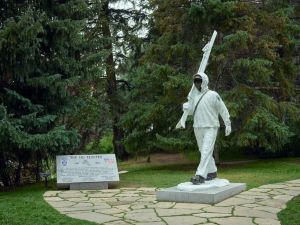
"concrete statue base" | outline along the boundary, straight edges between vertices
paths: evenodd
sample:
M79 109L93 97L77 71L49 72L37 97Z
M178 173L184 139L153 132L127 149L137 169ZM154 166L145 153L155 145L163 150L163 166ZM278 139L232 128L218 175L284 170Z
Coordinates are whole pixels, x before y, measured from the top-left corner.
M158 201L186 202L191 203L215 204L233 196L240 193L246 189L246 183L229 183L229 181L225 179L214 179L214 180L206 182L203 184L198 185L194 185L190 182L182 183L174 187L169 188L160 190L156 192L156 197Z

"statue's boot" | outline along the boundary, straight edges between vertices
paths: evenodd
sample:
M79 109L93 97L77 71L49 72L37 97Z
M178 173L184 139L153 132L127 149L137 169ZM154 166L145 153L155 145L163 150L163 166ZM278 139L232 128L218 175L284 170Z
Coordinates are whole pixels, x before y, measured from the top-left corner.
M191 178L191 182L195 185L197 185L205 182L205 178L203 178L203 177L199 175L195 175L195 176Z
M209 181L215 179L217 176L217 172L212 172L214 173L209 173L207 174L207 178L204 180Z

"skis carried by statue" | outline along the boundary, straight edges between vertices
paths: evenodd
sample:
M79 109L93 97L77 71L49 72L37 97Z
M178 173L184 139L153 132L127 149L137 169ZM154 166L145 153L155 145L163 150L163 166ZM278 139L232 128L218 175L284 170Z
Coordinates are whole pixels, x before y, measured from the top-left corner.
M205 71L207 65L211 50L213 46L215 39L217 35L217 31L214 30L213 34L209 42L206 44L202 50L203 51L203 55L197 74L199 74ZM183 114L176 126L176 129L181 128L185 128L185 124L187 117L187 116L191 114L189 107L189 103L187 102L183 104ZM189 101L191 100L190 98L195 90L194 83L188 95L188 99Z

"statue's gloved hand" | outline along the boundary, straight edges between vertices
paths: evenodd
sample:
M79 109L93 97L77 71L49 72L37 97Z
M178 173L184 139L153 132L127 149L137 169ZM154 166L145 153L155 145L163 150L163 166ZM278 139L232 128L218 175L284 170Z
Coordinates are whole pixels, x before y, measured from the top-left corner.
M225 136L229 136L231 132L231 126L226 126L225 131Z
M181 118L180 120L177 124L175 128L178 129L184 129L185 127L185 120L184 122Z
M185 102L183 105L183 114L181 118L177 124L175 128L178 129L183 128L184 130L186 121L188 114L189 116L190 108L190 104L189 102Z
M188 111L190 107L189 102L185 102L183 105L183 111Z

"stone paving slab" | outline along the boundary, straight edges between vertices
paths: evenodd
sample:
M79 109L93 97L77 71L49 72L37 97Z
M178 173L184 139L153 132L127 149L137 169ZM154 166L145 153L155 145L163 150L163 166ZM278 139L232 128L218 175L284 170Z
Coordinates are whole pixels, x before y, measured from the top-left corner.
M101 224L105 222L120 220L118 219L120 218L94 212L79 212L77 213L73 213L65 214L73 218L84 220L86 220L94 222Z
M300 179L274 184L270 184L248 190L214 205L193 203L181 203L157 201L155 198L155 192L160 189L146 187L113 189L94 191L83 190L73 191L48 191L44 193L44 199L53 207L61 213L73 218L90 221L100 224L107 225L191 225L199 224L213 225L281 225L276 214L286 207L286 203L294 197L300 194Z
M173 216L171 217L163 217L163 218L166 223L164 224L181 225L191 225L203 223L207 222L207 219L194 216Z

